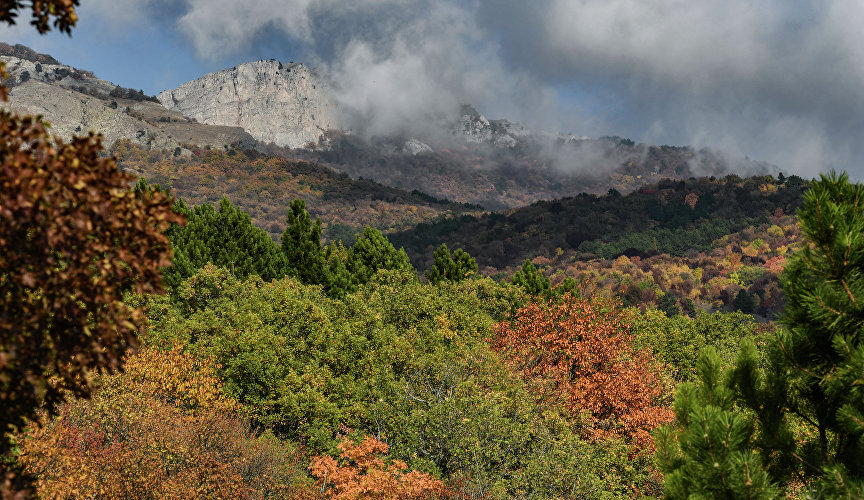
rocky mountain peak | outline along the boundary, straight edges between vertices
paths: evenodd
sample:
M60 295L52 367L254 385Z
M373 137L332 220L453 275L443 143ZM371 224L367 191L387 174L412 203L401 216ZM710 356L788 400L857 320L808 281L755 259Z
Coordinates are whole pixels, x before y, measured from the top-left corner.
M232 68L212 73L181 85L177 89L164 91L157 96L163 106L200 122L213 125L240 126L259 141L295 148L302 147L309 143L319 143L326 131L346 128L340 121L336 102L325 79L302 63L285 63L274 60L262 60L242 64Z

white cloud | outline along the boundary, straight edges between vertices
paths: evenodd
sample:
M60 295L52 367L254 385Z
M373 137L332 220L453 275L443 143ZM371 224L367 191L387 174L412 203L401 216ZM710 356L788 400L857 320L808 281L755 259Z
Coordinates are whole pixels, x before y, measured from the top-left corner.
M859 136L864 124L864 3L857 0L754 0L750 1L634 0L419 0L254 0L89 0L82 9L117 23L156 23L176 29L203 60L220 61L232 55L252 53L260 37L275 33L303 47L308 61L331 72L345 104L355 109L375 133L417 124L420 111L446 111L469 101L490 117L506 117L587 134L619 134L662 143L717 146L804 172L832 165L844 166L864 152ZM560 90L567 89L570 101L559 101ZM592 113L575 113L586 102Z

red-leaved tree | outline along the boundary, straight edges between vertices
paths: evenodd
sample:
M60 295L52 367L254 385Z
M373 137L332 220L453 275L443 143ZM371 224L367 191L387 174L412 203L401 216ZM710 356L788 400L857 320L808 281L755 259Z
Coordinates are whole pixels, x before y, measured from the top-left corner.
M442 481L428 474L413 470L408 472L405 462L394 460L388 465L383 458L388 452L388 445L367 435L362 442L356 444L349 440L340 443L342 466L331 456L320 456L315 458L309 468L316 480L316 484L327 498L346 500L351 499L380 498L402 499L441 498L448 494Z
M518 310L512 321L502 322L496 326L492 346L535 383L539 397L546 400L560 400L571 412L587 419L583 435L591 439L622 437L637 451L652 447L650 433L658 424L672 420L672 411L658 404L662 389L658 375L648 351L638 351L633 348L631 336L621 314L614 304L598 299L583 299L567 294L560 301L531 303Z

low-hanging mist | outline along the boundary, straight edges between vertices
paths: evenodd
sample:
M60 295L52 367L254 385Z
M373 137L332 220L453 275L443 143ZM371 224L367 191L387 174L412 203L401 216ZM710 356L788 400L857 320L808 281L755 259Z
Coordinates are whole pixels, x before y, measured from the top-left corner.
M504 118L542 129L591 136L618 135L649 143L708 147L725 151L731 157L750 157L778 165L785 171L808 175L834 167L856 171L856 160L864 151L858 136L864 127L864 33L856 23L864 16L864 5L854 0L721 2L696 3L673 0L541 0L529 3L506 0L360 0L346 3L333 0L266 0L242 3L225 0L94 0L82 6L82 18L96 18L144 36L160 32L193 60L214 70L258 57L263 48L281 47L280 59L305 62L331 75L341 103L369 135L415 134L442 116L450 116L468 102L490 118ZM104 42L120 34L105 30ZM137 35L123 34L128 43Z

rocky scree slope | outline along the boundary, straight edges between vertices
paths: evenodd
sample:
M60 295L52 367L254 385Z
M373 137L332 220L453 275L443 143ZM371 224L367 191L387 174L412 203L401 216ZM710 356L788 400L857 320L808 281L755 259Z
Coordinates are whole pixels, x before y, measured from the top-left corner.
M102 135L104 144L109 147L120 139L127 139L144 147L171 150L190 144L215 147L237 144L250 147L257 142L239 127L217 127L195 123L177 112L167 110L152 97L145 96L143 92L125 88L95 77L92 73L61 64L49 56L37 53L21 45L11 46L0 42L0 58L5 64L9 76L4 82L10 89L8 106L21 113L40 115L50 124L52 133L67 141L73 136L86 135L90 130Z

